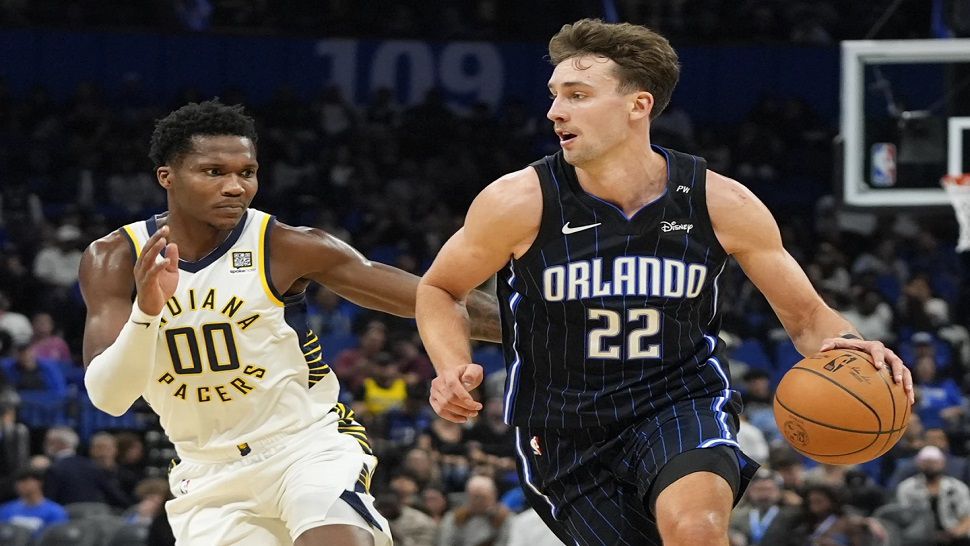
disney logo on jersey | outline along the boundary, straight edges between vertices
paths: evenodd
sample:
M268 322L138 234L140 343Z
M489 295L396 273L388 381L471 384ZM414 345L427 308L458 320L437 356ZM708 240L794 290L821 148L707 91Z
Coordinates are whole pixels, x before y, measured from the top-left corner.
M666 233L674 231L684 231L688 233L694 227L693 224L679 224L675 221L661 221L661 231Z

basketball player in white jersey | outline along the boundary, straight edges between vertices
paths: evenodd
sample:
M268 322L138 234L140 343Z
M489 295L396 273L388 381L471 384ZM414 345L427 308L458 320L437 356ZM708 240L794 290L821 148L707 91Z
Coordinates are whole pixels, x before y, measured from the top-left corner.
M155 164L158 182L167 192L168 212L128 225L88 246L80 266L80 285L88 309L84 338L85 385L95 407L117 416L143 396L157 414L179 457L169 476L174 498L166 506L177 541L183 545L382 545L391 543L387 522L374 509L368 486L376 461L352 412L337 403L338 381L323 361L320 341L307 327L304 291L310 281L318 281L358 305L402 316L413 316L417 278L398 269L369 261L350 246L317 229L290 227L249 206L257 189L256 135L253 120L241 110L212 101L184 106L156 123L150 155ZM481 339L499 339L497 310L490 298L480 293L471 314Z

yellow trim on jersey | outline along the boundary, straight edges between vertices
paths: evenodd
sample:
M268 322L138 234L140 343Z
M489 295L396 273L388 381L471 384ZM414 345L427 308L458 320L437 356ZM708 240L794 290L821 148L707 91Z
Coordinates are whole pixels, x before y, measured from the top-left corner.
M123 228L130 239L134 247L135 251L135 259L137 260L140 256L142 249L142 245L137 236L134 230L130 226L126 225Z
M266 215L263 219L261 224L259 242L260 246L258 254L259 256L259 271L262 287L269 300L280 307L284 306L284 302L277 297L270 288L266 273L265 254L264 250L268 244L265 238L270 216Z

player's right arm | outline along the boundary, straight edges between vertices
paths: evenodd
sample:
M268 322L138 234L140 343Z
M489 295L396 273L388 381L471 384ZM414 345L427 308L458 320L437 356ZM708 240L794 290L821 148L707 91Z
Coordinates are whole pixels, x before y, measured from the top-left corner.
M478 413L482 406L467 393L480 384L484 375L481 367L471 362L470 329L465 300L470 291L492 276L514 257L521 256L532 244L538 232L542 211L542 199L538 176L532 167L499 178L483 190L469 208L463 227L455 233L443 247L418 285L416 315L419 332L437 373L431 388L431 403L436 412L445 419L461 423Z
M83 253L79 273L79 284L87 309L83 346L83 360L85 368L85 387L94 406L115 416L124 414L144 391L154 362L162 308L174 292L178 279L178 250L174 244L167 244L168 226L163 226L149 239L132 269L131 250L122 236L116 232L92 243ZM133 306L131 298L133 287L139 296ZM166 259L155 260L166 246Z

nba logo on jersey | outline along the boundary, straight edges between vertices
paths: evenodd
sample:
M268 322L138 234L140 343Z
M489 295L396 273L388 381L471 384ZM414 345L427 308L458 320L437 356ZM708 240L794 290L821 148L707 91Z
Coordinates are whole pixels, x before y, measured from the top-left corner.
M243 252L232 252L232 261L234 269L249 268L253 266L252 252L245 251Z

